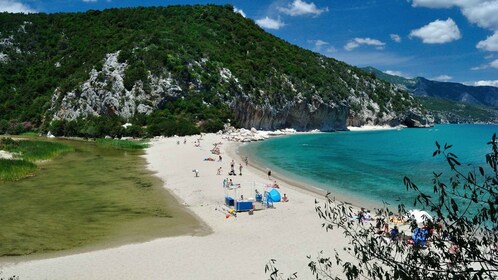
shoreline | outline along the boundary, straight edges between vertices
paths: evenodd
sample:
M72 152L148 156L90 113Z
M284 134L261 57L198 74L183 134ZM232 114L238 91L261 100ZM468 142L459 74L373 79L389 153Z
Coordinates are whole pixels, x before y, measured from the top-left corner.
M112 248L100 248L99 250L49 258L7 263L2 263L1 269L4 276L15 275L24 280L45 278L58 279L198 279L200 274L204 279L232 279L236 274L246 279L261 279L268 276L264 273L264 268L270 259L278 259L277 268L287 276L295 272L305 278L310 274L307 255L316 256L321 250L333 257L333 250L342 250L343 245L348 242L339 230L325 231L315 211L315 200L323 202L325 198L321 194L302 188L295 181L289 182L279 177L279 182L285 182L278 191L288 194L289 202L274 203L274 208L255 211L252 216L245 212L239 212L236 217L229 214L224 203L224 190L221 184L229 169L229 161L234 160L237 165L242 162L236 150L241 144L224 140L221 135L205 134L199 147L193 144L200 136L177 137L152 139L150 147L146 151L147 168L163 181L163 186L186 210L190 211L212 231L206 235L198 235L192 234L154 239L148 242L128 244ZM233 176L234 182L240 181L243 186L236 194L251 197L254 193L254 188L263 188L259 183L272 183L262 171L252 166L244 167L242 176ZM204 160L209 157L218 157L210 152L214 143L221 143L220 148L223 158L223 162ZM223 167L223 175L215 175L218 167ZM194 169L199 170L199 178L194 175ZM337 267L335 272L339 273L343 268ZM185 139L188 144L178 143Z

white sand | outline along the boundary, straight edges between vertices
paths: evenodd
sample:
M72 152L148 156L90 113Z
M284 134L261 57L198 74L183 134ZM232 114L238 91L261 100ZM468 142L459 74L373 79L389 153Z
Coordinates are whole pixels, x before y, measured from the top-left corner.
M11 159L13 158L13 154L3 150L0 150L0 159Z
M194 147L195 136L187 137L187 144L183 144L183 138L171 138L154 140L146 155L149 166L165 183L165 187L170 191L212 229L212 233L204 236L184 236L161 238L148 242L117 247L55 258L8 263L3 259L0 268L2 277L17 275L23 280L34 279L232 279L267 279L264 270L266 263L273 258L278 260L277 266L287 277L290 273L297 272L301 279L311 279L312 275L307 266L308 262L307 255L315 256L322 250L333 258L333 248L341 249L347 243L339 230L327 233L321 227L321 221L314 212L315 198L324 199L320 196L280 182L281 192L286 193L290 201L286 203L276 203L275 208L257 211L252 216L246 212L227 219L222 211L224 200L224 191L222 183L230 168L230 154L234 154L234 150L238 144L225 141L219 135L209 134L204 136L200 147ZM253 185L263 192L262 184L270 182L266 175L253 168L244 166L242 176L231 176L235 183L241 183L242 187L236 194L254 198ZM223 142L221 147L223 163L202 160L208 157L219 158L209 152L215 142ZM216 175L219 166L223 167L223 176ZM240 159L236 158L236 169L238 174ZM200 170L199 177L194 176L193 169Z
M395 130L399 129L406 128L405 126L398 126L394 127L386 125L385 126L371 125L366 125L359 127L350 126L346 127L351 131L366 131L385 130Z

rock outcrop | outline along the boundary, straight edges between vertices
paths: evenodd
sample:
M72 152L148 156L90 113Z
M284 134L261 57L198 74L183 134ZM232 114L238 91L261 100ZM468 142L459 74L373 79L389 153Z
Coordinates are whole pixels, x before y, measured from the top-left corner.
M286 93L277 94L278 102L266 98L258 102L255 95L265 96L261 89L244 89L239 80L229 68L221 67L214 72L205 73L208 59L189 62L189 69L193 72L191 80L176 80L165 70L162 76L154 76L150 72L148 78L149 84L145 86L142 81L137 81L130 91L124 85L125 71L128 66L126 62L118 62L119 52L107 54L101 70L93 69L89 74L90 78L72 91L64 93L57 89L52 98L51 112L54 120L74 120L81 117L115 115L130 120L136 113L149 114L170 100L184 97L187 92L202 92L204 84L198 77L215 76L224 92L218 92L217 96L233 110L237 122L241 127L268 130L291 128L301 131L317 130L326 131L346 130L348 126L377 125L405 125L409 127L424 127L432 124L434 120L421 113L420 108L409 107L415 104L411 98L399 89L377 80L365 80L352 73L354 83L364 85L358 91L350 89L350 95L343 99L325 101L323 96L334 95L334 92L315 92L310 84L311 90L298 88L289 81L288 77L281 75L274 78L282 83L281 88L289 88L292 94ZM381 89L387 95L385 104L378 104L374 99ZM405 102L406 110L395 110L393 103L395 99ZM355 86L343 81L348 88Z
M167 97L177 97L181 95L182 90L170 77L156 77L149 74L150 85L151 91L145 92L143 83L139 81L135 84L131 90L127 90L124 85L124 73L128 64L118 62L118 58L119 52L106 55L101 71L94 69L90 72L90 78L80 86L70 92L64 93L59 89L56 90L52 98L52 105L50 110L54 112L53 117L54 120L74 120L80 117L97 116L116 115L126 119L133 117L137 113L148 114L157 109L159 105Z

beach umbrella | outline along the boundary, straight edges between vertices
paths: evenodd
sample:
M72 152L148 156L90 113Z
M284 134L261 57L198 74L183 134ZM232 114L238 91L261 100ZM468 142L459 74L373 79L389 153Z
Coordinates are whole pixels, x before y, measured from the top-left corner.
M414 209L416 210L410 210L408 213L409 217L415 219L417 223L422 223L428 220L432 220L432 216L427 212L426 211L418 210Z

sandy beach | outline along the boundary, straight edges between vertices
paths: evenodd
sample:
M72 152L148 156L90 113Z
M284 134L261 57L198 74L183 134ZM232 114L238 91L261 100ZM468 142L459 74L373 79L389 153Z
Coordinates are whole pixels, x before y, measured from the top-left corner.
M235 184L242 184L236 194L245 198L254 197L256 187L262 193L265 184L273 183L275 179L269 179L266 173L254 167L245 165L235 152L239 144L223 139L222 135L208 134L203 136L199 147L194 144L200 136L178 137L153 139L145 155L150 170L163 180L165 188L175 195L179 202L196 215L205 225L205 230L186 236L166 237L147 242L46 259L23 261L15 263L2 260L0 264L1 278L17 274L22 280L31 279L232 279L236 277L242 279L265 279L265 264L271 259L276 259L278 267L285 277L296 271L300 279L310 279L312 275L308 267L307 255L316 256L321 251L332 257L334 248L341 249L348 243L339 231L327 232L321 228L321 222L315 212L315 199L324 200L321 194L300 188L287 181L278 181L281 194L285 193L290 201L275 203L273 208L256 211L251 216L247 211L226 217L228 208L224 204L225 190L222 183L225 178L231 178ZM219 143L222 161L218 162L218 156L211 153L215 143ZM227 176L233 159L237 176ZM242 176L238 175L241 162L243 164ZM218 167L222 167L222 175L217 175ZM194 175L197 168L199 177ZM215 161L204 160L210 157Z

